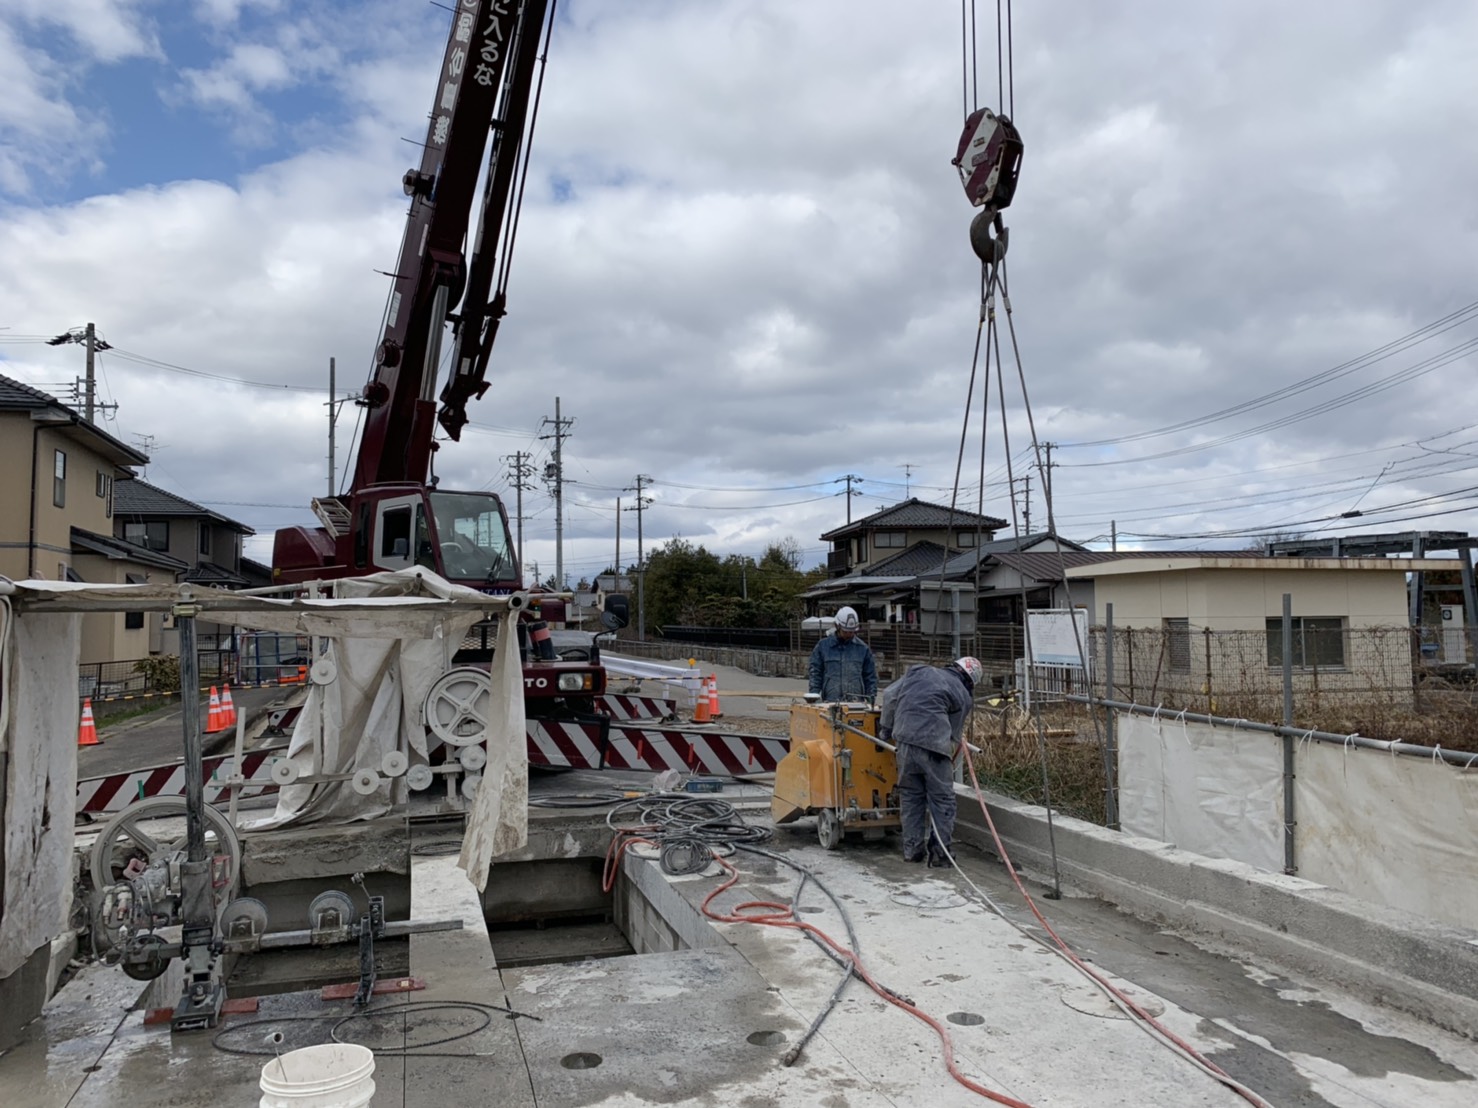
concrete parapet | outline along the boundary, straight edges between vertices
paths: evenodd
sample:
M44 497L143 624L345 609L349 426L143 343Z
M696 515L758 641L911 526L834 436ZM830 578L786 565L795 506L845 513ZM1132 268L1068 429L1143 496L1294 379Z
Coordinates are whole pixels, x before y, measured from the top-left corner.
M1062 880L1135 915L1198 931L1366 994L1369 999L1406 1011L1467 1036L1478 1038L1478 931L1462 930L1364 901L1299 877L1264 872L1242 863L1196 855L1159 841L1124 834L1055 813L1052 824ZM1003 843L1018 867L1041 875L1052 871L1045 809L986 793L987 805ZM960 805L955 838L994 853L994 846L971 789L957 786Z

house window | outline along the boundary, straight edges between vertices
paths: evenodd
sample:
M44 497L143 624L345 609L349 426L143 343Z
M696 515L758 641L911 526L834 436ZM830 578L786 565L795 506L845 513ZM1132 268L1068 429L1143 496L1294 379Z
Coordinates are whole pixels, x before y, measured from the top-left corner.
M1190 631L1189 620L1185 618L1171 618L1163 620L1168 670L1172 673L1190 673Z
M1345 619L1341 617L1292 617L1292 669L1340 669L1345 667ZM1266 622L1268 664L1270 668L1282 668L1283 625L1281 617L1269 617Z
M113 478L111 474L101 470L96 472L96 480L95 489L97 497L104 500L105 518L112 518L112 498Z
M54 450L53 504L59 508L65 507L66 477L66 453L61 450Z
M902 548L906 546L906 531L880 531L873 534L873 544L875 548Z
M198 523L198 547L200 555L209 556L211 553L211 531L208 523L204 522Z
M145 614L141 611L124 612L124 629L129 630L139 630L145 627ZM147 584L147 575L127 573L125 577L126 584Z
M124 524L124 539L128 542L154 551L167 552L169 545L169 521L159 520L143 522L129 522Z
M967 531L956 531L956 537L955 544L958 548L965 549L970 549L976 547L977 543L977 532L973 530Z

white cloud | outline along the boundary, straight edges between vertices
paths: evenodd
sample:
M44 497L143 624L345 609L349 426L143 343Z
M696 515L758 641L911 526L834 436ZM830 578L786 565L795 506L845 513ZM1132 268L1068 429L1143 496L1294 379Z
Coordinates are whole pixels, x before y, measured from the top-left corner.
M924 6L900 24L894 6L776 3L571 5L555 35L505 319L476 424L436 459L445 486L507 488L505 455L528 449L542 467L550 443L537 437L557 394L577 427L565 450L572 476L566 564L599 570L614 553L615 499L639 472L659 479L643 525L649 546L673 534L749 552L791 534L819 561L817 536L846 515L834 477L866 476L858 513L902 496L906 462L915 494L948 500L978 319L978 268L965 243L970 213L950 165L961 114L956 13ZM1179 4L1125 14L1064 0L1018 11L1016 101L1028 152L1011 224L1012 305L1040 435L1057 443L1124 436L1230 406L1356 356L1466 303L1478 224L1472 132L1478 105L1460 48L1478 29L1467 5L1427 3L1330 27L1310 13L1253 5L1191 11ZM358 117L339 134L307 136L304 152L225 184L188 181L0 215L0 251L29 263L0 276L7 325L39 334L92 318L119 348L226 375L323 387L330 355L345 389L363 380L376 339L405 211L398 184L433 92L444 14L376 8L400 24L378 37L362 26L324 68L322 11L285 15L188 75L194 94L239 124L306 75L333 82ZM1149 463L1094 468L1083 464L1196 445L1394 372L1465 338L1478 323L1326 388L1193 431L1105 449L1057 451L1058 514L1071 535L1088 539L1122 516L1121 531L1200 533L1228 525L1307 519L1354 500L1386 462L1425 453L1403 444L1478 420L1465 404L1471 361L1421 376L1368 402L1224 446ZM112 360L106 366L122 429L166 442L152 475L194 499L301 505L323 488L324 397L227 387ZM1361 503L1376 508L1472 481L1424 471L1401 462ZM71 375L77 351L0 346L33 359L0 370L42 381ZM554 519L543 490L526 493L530 550L548 572ZM991 388L987 510L1006 516L998 398ZM302 508L224 508L260 528L308 519ZM20 118L42 120L48 88L33 82ZM1013 449L1027 444L1024 412L1008 391ZM239 6L219 0L203 13L230 27ZM968 484L980 470L975 430L963 466ZM634 551L634 517L623 512L623 547ZM1462 450L1473 431L1437 443ZM353 408L339 438L343 465Z

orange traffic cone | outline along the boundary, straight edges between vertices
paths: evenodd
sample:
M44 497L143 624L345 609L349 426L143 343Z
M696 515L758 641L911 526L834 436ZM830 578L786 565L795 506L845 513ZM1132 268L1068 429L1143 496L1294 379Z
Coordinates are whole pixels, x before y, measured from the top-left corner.
M705 681L700 680L700 686L696 693L692 719L694 723L707 723L711 721L711 716Z
M212 685L209 696L209 707L206 728L206 733L215 733L226 729L222 717L221 704L217 688Z
M711 674L708 681L708 707L710 718L715 719L721 718L722 714L718 696L716 675Z
M223 727L231 727L237 723L237 715L231 695L229 684L223 685L220 703Z
M82 747L94 745L102 745L97 734L90 698L84 698L79 727L78 740L78 746Z

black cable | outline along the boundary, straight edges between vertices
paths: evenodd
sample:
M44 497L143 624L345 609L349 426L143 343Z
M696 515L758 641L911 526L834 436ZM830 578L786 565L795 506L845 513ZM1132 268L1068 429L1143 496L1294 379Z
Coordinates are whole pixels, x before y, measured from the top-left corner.
M495 1011L508 1017L541 1021L541 1017L517 1011L509 1007L472 1001L451 1000L447 1001L416 1001L390 1004L360 1012L270 1016L234 1023L215 1034L211 1041L214 1048L229 1054L252 1056L269 1056L279 1053L278 1046L238 1046L230 1044L229 1037L243 1034L253 1028L293 1024L322 1023L332 1021L327 1038L314 1037L289 1049L340 1042L349 1045L368 1045L339 1037L340 1029L356 1020L399 1014L427 1013L444 1010L473 1011L484 1018L480 1024L452 1035L400 1047L368 1047L378 1056L468 1057L467 1053L428 1053L425 1048L444 1045L471 1037L489 1026Z

